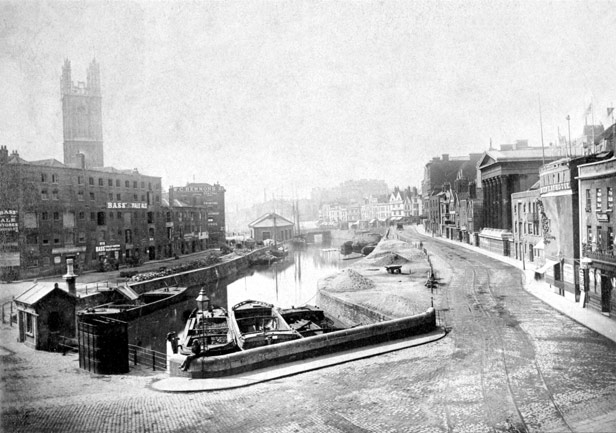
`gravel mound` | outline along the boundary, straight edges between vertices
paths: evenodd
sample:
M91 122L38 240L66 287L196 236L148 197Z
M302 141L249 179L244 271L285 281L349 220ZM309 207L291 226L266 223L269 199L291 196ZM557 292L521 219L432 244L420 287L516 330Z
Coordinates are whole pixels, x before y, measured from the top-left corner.
M333 278L327 288L328 291L335 292L358 291L374 289L376 287L375 282L365 277L356 271L349 269L345 269Z

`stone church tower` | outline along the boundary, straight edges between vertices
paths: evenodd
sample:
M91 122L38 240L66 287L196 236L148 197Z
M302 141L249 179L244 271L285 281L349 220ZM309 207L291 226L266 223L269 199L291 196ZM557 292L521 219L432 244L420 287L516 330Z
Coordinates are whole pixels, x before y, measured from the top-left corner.
M71 72L71 65L69 60L65 60L62 70L61 87L63 119L64 157L64 163L71 166L81 166L85 168L104 167L103 150L101 96L100 85L100 72L98 63L93 59L87 70L87 83L79 82L75 85L72 81Z

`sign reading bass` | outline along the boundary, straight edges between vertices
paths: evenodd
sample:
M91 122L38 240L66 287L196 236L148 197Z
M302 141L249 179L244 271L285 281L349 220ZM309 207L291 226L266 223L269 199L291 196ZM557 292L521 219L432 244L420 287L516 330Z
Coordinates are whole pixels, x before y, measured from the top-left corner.
M147 209L148 207L147 203L125 202L107 202L107 208L110 209Z
M18 214L17 210L12 210L0 210L0 231L9 231L18 232Z

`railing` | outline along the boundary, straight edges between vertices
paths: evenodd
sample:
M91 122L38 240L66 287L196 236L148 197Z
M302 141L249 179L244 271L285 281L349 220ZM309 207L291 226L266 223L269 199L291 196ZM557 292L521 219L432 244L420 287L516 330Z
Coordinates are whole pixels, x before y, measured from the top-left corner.
M133 365L143 365L152 368L153 372L157 370L162 371L166 370L167 366L167 355L163 353L135 345L130 344L128 345L129 353L129 362L133 362Z
M12 300L1 305L2 324L9 323L12 328L13 322L17 323L17 310Z

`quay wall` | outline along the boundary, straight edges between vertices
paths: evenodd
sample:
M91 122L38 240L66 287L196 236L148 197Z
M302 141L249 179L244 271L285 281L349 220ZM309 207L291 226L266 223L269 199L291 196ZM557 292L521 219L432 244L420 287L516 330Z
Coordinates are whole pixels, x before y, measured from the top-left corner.
M168 362L170 376L179 376L195 378L222 377L271 366L364 346L371 345L429 332L436 328L436 318L434 308L429 308L426 312L413 316L364 325L320 335L262 347L221 356L200 358L193 361L188 372L181 371L179 367L185 357L181 355L169 355Z
M338 320L347 326L354 326L358 324L368 324L382 322L392 318L379 312L363 306L355 304L346 300L340 298L320 288L317 294L316 302L319 307L328 313L327 315Z
M250 266L251 259L262 255L268 247L256 249L243 256L209 266L204 268L200 268L149 280L143 281L127 282L132 290L139 294L168 286L193 286L213 282L221 278L229 277ZM83 297L78 298L77 309L84 309L110 302L114 299L114 291L101 291L101 292Z

